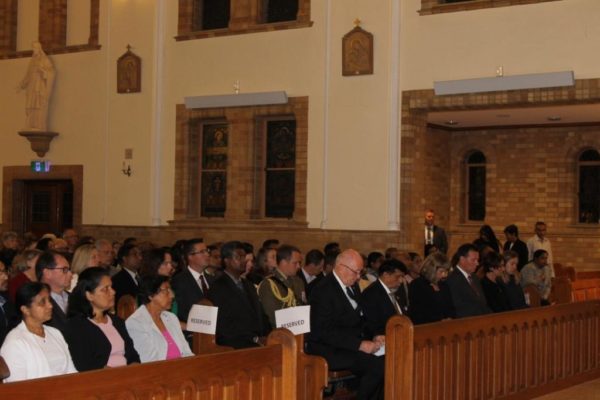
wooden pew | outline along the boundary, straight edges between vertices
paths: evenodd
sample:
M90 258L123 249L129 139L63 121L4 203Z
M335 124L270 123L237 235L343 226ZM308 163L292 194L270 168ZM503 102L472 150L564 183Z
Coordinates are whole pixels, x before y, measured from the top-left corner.
M114 368L4 384L0 386L0 399L52 400L111 399L182 399L239 400L296 399L297 377L296 363L297 355L296 342L292 334L286 330L279 329L272 332L265 347L207 355Z
M600 300L600 277L595 279L579 279L571 283L572 300L575 301Z
M128 317L134 313L137 307L137 302L135 298L131 295L125 294L120 297L116 309L116 313L122 320L126 320Z
M326 360L321 357L306 354L304 351L304 335L299 335L294 337L296 342L297 352L297 369L298 375L297 400L314 400L323 398L323 390L327 385L328 375L328 368ZM234 350L233 348L216 344L215 335L211 335L198 333L193 333L193 340L192 351L196 354L213 354L225 352ZM203 299L197 304L212 306L212 303L208 299Z
M600 377L600 300L550 306L477 317L413 326L409 319L403 316L392 317L386 326L386 358L385 399L421 400L478 399L517 399L532 398Z

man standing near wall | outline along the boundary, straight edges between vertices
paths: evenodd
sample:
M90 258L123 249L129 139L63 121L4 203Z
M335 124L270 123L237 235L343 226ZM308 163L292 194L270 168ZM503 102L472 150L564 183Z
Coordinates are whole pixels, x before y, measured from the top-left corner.
M432 209L428 209L425 213L424 234L424 251L423 255L425 259L427 256L427 251L432 245L439 251L444 254L446 254L448 249L447 238L444 229L440 227L435 225L435 213Z
M553 258L551 245L550 241L546 237L547 229L547 225L542 221L538 221L535 225L535 235L530 238L527 242L527 246L529 255L529 259L530 261L534 259L533 254L538 250L545 250L548 256L547 259L547 264L550 270L552 279L555 275L553 263Z

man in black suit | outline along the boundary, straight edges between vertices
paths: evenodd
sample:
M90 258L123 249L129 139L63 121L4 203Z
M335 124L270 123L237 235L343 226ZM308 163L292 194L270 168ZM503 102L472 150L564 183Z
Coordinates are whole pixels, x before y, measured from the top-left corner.
M72 275L68 261L62 254L55 251L46 251L39 256L35 267L38 281L49 285L50 289L50 300L52 304L52 318L44 324L54 327L61 331L64 335L67 329L67 314L69 293L65 290L71 286Z
M507 241L506 242L503 249L505 253L508 251L515 251L518 255L518 269L519 271L529 262L528 257L528 251L527 244L519 239L518 227L513 224L508 226L504 229L504 233Z
M232 241L224 244L221 248L221 256L224 269L223 274L214 281L208 293L208 298L218 309L216 332L216 342L220 345L230 346L238 349L258 346L264 342L264 337L270 332L270 325L258 297L256 289L252 283L240 277L246 268L245 258L246 254L242 242Z
M362 399L383 399L384 357L374 355L385 343L385 336L373 336L368 334L360 306L360 295L357 283L360 278L363 267L363 260L360 254L354 250L350 249L343 252L337 257L333 271L323 278L311 294L311 332L308 337L307 344L308 353L322 356L326 359L331 370L342 370L349 369L360 378L360 383L357 398Z
M10 302L7 295L8 283L8 274L5 265L0 261L0 347L2 344L7 334L18 322L14 305Z
M440 227L435 225L435 213L431 208L425 212L424 237L425 238L424 257L427 257L427 252L429 248L433 246L439 251L444 254L446 254L448 249L447 238L444 229Z
M478 265L479 257L479 253L476 247L472 244L462 244L453 257L453 260L457 260L457 264L446 280L448 287L449 287L457 318L482 315L492 313L492 310L488 307L485 296L483 292L479 278L475 274Z
M212 277L205 272L210 263L210 254L208 249L202 238L194 238L186 242L183 247L183 255L187 265L183 270L173 277L171 284L174 291L177 304L178 314L180 321L187 322L189 312L192 306L202 299L205 298L212 282Z
M115 305L117 305L120 297L126 294L130 295L136 298L139 291L139 278L138 271L141 265L142 255L138 246L134 244L128 244L122 246L119 250L117 257L117 261L122 268L112 279L112 286L115 291Z
M396 292L402 284L404 279L403 264L399 261L395 259L390 259L383 262L378 270L378 280L365 289L361 296L361 300L360 304L362 308L366 322L366 329L371 336L381 335L385 335L385 328L387 321L392 315L403 314L399 303L396 298Z
M311 291L321 280L324 276L323 272L325 260L324 254L319 249L313 249L306 254L304 266L297 271L297 276L304 282L306 297L309 301Z

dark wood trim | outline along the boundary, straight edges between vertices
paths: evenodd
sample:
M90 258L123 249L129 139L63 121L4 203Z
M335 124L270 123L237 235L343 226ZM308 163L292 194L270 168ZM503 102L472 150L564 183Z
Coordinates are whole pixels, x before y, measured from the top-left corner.
M427 127L444 130L452 132L461 131L490 130L509 129L545 128L575 127L600 126L600 120L595 122L564 123L533 124L513 125L489 125L466 127L449 126L432 123L427 123Z

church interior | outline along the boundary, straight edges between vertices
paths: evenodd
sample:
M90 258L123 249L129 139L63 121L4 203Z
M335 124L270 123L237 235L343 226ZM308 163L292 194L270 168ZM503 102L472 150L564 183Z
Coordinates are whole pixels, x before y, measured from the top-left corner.
M537 221L545 221L555 262L581 276L600 278L600 2L596 0L261 0L0 0L0 154L2 189L0 231L59 233L73 226L81 235L119 240L130 237L166 246L184 238L203 237L206 243L242 240L257 247L272 237L306 251L332 241L366 254L392 247L405 251L423 253L423 214L434 209L437 224L446 230L449 255L478 237L481 225L490 225L503 243L505 226L516 225L524 242L533 235ZM53 83L42 102L47 102L41 126L29 117L32 107L25 81L37 41L51 62ZM599 378L600 353L596 344L595 370L585 377ZM454 398L476 398L476 389L470 395L454 392Z

